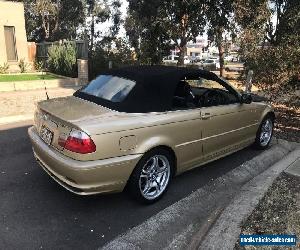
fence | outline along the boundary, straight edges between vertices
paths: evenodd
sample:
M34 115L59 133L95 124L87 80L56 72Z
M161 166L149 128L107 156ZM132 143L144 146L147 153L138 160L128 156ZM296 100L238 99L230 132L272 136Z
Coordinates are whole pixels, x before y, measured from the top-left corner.
M88 45L86 41L66 41L62 42L58 41L56 42L49 42L37 43L36 46L36 56L38 60L41 60L46 61L48 58L48 51L51 46L54 45L62 44L67 43L75 43L76 45L76 58L79 59L88 59Z

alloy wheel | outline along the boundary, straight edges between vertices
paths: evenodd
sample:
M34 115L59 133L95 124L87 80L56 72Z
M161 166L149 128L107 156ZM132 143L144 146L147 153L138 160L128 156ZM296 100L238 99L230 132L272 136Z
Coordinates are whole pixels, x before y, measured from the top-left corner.
M144 198L148 200L152 200L158 197L163 193L167 186L169 182L171 172L170 165L169 161L167 157L163 155L154 155L145 163L142 169L139 180L139 185L140 191Z
M271 120L270 119L266 119L262 125L261 127L260 138L260 145L264 147L268 144L271 139L273 130L273 124Z

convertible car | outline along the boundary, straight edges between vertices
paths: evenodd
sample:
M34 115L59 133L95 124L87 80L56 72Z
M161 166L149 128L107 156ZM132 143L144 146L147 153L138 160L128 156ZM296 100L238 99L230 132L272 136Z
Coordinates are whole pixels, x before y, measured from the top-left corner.
M51 177L68 190L83 195L123 191L124 187L138 200L148 203L156 202L166 191L174 176L237 151L252 144L261 149L268 147L272 136L275 115L270 104L253 100L250 94L241 94L225 81L213 73L203 70L161 66L136 66L107 71L76 92L72 96L47 100L38 103L35 115L35 123L28 131L32 143L34 155L40 165Z

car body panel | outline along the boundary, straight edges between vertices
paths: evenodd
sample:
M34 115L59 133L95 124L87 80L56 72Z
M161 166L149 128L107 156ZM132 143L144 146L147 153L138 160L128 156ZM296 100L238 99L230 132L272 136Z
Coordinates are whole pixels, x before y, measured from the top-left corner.
M108 159L95 161L80 161L74 160L58 152L44 143L39 136L35 127L31 127L28 131L32 144L34 154L40 165L60 184L72 192L84 195L85 194L90 194L102 192L114 192L122 191L135 166L142 156L138 154L121 157L116 157Z
M72 97L61 98L40 102L35 117L35 125L29 129L28 133L32 142L34 154L40 164L56 181L71 191L80 194L88 194L106 192L115 192L123 190L134 168L145 153L157 147L165 147L175 156L176 168L176 175L239 150L255 142L256 133L263 118L269 113L273 113L273 106L260 102L254 102L247 104L238 102L224 105L176 110L162 112L134 113L118 112L80 98L72 96ZM96 145L96 151L92 153L81 154L70 151L58 145L58 137L63 136L67 137L72 129L79 129L88 134ZM52 142L48 146L40 137L43 126L47 127L53 134Z

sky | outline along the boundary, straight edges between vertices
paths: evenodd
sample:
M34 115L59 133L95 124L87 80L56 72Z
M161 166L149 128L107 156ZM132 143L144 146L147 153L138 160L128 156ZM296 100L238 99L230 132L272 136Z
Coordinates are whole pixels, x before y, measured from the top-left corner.
M96 24L95 27L96 31L101 31L102 34L108 31L108 30L112 23L111 21L107 21L107 22ZM120 10L122 14L122 18L123 20L126 16L127 9L128 5L128 1L126 0L120 0L121 4L121 6ZM126 33L123 25L121 25L118 37L124 37Z
M125 18L126 16L127 9L128 5L128 1L126 0L120 0L122 5L121 8L122 18ZM121 36L125 36L125 30L122 24L122 28L121 26L119 34Z

